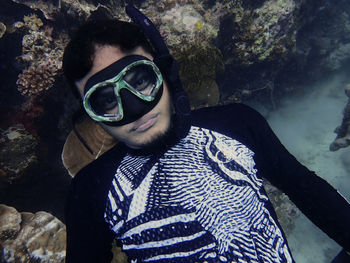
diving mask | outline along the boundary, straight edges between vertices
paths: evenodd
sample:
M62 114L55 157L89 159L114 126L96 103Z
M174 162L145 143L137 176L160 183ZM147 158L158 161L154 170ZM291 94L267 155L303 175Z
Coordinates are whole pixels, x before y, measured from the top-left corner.
M159 69L152 61L145 57L136 55L131 55L123 58L110 65L89 78L85 86L83 104L86 111L92 119L99 122L103 122L108 125L117 126L123 125L135 121L154 108L159 101L162 94L163 86L163 79Z

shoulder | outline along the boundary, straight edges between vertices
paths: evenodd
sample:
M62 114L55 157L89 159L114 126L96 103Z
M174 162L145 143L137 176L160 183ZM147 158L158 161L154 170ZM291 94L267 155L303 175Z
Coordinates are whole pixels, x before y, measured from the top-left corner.
M77 193L84 195L92 196L94 193L105 192L108 188L114 174L123 155L123 148L117 145L105 153L97 159L93 161L80 170L77 174L73 179L71 185L71 191Z
M204 108L192 112L192 125L195 126L217 132L230 138L237 140L252 150L256 148L257 139L266 128L266 121L264 117L254 109L244 104L238 103L234 104Z
M237 130L243 129L256 129L264 127L267 123L264 117L257 111L251 107L244 104L237 103L226 105L203 108L196 110L192 112L193 124L194 126L205 127L211 129L218 130L225 129L229 128L231 131L233 127Z
M264 120L264 117L257 111L251 107L247 105L240 103L234 103L232 104L203 108L196 110L192 112L194 121L202 119L214 119L223 121L226 120L233 120L231 119L250 121L260 120Z

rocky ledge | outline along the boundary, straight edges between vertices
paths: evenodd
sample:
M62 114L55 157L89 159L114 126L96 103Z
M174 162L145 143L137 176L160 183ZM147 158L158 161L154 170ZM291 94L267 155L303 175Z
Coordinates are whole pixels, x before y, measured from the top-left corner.
M34 214L26 212L19 213L15 208L0 204L0 262L6 262L10 263L14 262L53 263L51 262L59 263L64 262L65 258L66 242L66 227L62 222L50 214L46 212L41 211Z

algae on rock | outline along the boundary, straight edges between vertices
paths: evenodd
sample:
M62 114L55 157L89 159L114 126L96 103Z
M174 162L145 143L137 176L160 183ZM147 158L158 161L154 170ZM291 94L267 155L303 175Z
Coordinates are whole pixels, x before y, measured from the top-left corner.
M222 60L222 56L220 50L212 46L205 46L197 42L194 45L186 47L177 51L175 51L177 59L180 64L180 71L179 73L185 89L190 98L191 106L195 108L206 106L213 106L217 104L219 100L219 90L216 81L216 75L224 71L224 66Z

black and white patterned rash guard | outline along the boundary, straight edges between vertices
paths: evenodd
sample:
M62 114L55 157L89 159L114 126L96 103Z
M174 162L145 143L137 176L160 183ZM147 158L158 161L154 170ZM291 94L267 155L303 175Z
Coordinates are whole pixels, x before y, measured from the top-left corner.
M205 108L192 112L193 122L188 136L181 140L174 140L170 146L148 156L131 151L124 144L119 144L82 169L72 181L66 207L67 245L66 263L110 263L113 256L111 249L113 239L117 240L131 262L203 262L270 263L293 262L284 234L280 228L271 204L262 186L262 178L267 179L287 195L309 219L348 251L350 251L350 205L331 185L298 162L279 141L264 118L253 109L241 103L217 107Z
M222 134L197 127L192 127L188 135L157 160L152 160L152 156L135 156L128 154L123 159L115 174L108 195L105 218L121 243L123 249L133 262L280 262L293 262L282 233L264 204L269 200L262 189L262 180L257 177L253 157L254 153L241 143Z

